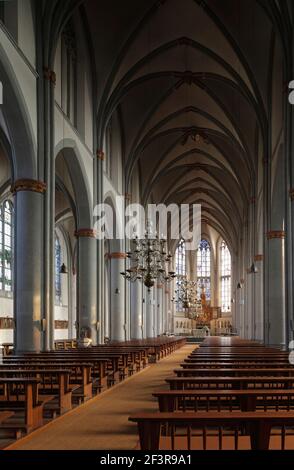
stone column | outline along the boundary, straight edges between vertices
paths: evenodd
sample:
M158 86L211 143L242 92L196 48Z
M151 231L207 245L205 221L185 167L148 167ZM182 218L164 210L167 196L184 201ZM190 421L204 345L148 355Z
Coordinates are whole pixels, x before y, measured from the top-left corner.
M268 260L268 310L266 313L265 338L267 344L273 345L284 346L286 343L286 319L285 296L285 232L281 230L282 231L270 231L267 233L268 247L268 251L269 255Z
M42 182L28 179L23 179L15 182L11 190L15 195L15 235L14 270L14 314L16 321L15 348L16 352L31 351L39 351L43 349L45 341L45 330L50 325L43 320L42 304L43 300L43 240L44 235L43 218L43 195L46 189L46 185Z
M165 324L164 329L165 331L170 333L171 331L171 306L170 295L170 291L168 288L164 288L165 298L165 303L164 301L165 307Z
M290 202L290 206L291 222L288 226L289 233L288 234L288 253L290 253L288 260L288 266L287 264L288 272L288 279L293 278L294 268L294 188L289 190ZM288 341L290 342L294 337L294 313L293 309L294 303L294 295L293 282L291 283L288 282L288 296L289 326L289 334ZM293 183L294 179L294 169L292 164L292 169L291 180ZM292 119L293 125L294 129L294 123Z
M154 337L154 307L153 290L147 290L146 295L146 338L150 338Z
M157 300L156 319L156 323L157 327L156 329L157 335L161 335L163 332L163 285L158 283L156 287L157 291Z
M142 338L146 338L147 337L146 330L146 305L147 289L142 282Z
M130 304L131 308L131 339L142 339L142 285L140 281L135 281L137 282L131 283L130 294L131 300Z
M263 310L264 312L263 303L263 260L264 258L262 254L258 254L254 256L254 261L257 268L257 272L254 276L254 288L255 310L255 335L254 339L261 341L265 340L264 339L264 321Z
M125 310L125 279L120 273L125 271L125 260L126 256L125 253L119 252L114 252L108 255L111 261L111 285L110 287L111 291L110 295L111 301L111 341L125 341L126 337Z
M101 325L100 331L102 328L103 334L102 342L104 342L104 337L110 338L110 304L109 300L110 296L109 294L110 286L109 265L110 261L109 261L108 257L109 255L107 252L105 255L107 258L105 261L104 272L104 280L105 284L104 289L104 313L103 317L104 325Z
M153 337L156 337L157 335L157 289L155 285L151 290L152 299L153 305L152 317L153 319Z
M78 245L77 280L77 315L80 335L83 330L87 330L87 333L92 340L92 344L97 344L98 340L98 333L99 327L97 315L97 295L96 291L97 287L97 280L96 251L97 245L95 235L93 229L80 229L76 231L75 235L78 241Z

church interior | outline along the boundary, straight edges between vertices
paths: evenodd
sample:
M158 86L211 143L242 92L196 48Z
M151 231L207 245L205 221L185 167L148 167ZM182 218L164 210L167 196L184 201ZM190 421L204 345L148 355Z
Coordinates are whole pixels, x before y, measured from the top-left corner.
M0 0L0 450L202 450L294 450L294 359L293 272L294 250L294 122L292 90L294 86L294 0ZM128 212L134 207L166 208L167 236L162 236L157 215L152 226L145 218L141 236L128 237L124 229ZM185 235L172 236L173 211L184 206L190 207L179 224L188 231L197 219L191 207L201 208L197 244L192 249Z

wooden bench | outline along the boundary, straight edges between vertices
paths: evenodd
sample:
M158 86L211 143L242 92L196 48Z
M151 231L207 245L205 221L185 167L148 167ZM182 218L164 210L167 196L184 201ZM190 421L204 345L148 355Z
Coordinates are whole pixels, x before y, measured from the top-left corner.
M186 362L180 363L180 366L185 369L200 369L209 368L214 369L217 374L217 369L229 368L233 369L234 368L248 368L246 369L253 368L251 369L258 368L262 369L265 368L294 368L288 361L280 362L264 361L266 362L250 360L249 362L245 361L241 361L227 361L211 362L207 361L191 362Z
M215 389L238 389L261 388L270 388L289 389L294 388L294 377L286 377L282 376L276 377L247 376L243 377L171 377L164 380L169 384L171 390L176 389L176 390L195 389L208 389L206 388Z
M91 376L91 368L95 369L95 373L97 373L97 378L104 374L104 367L100 360L90 363L87 361L78 361L76 357L71 360L68 358L47 358L29 358L15 357L12 359L8 359L4 361L0 368L17 368L20 370L25 369L29 370L36 369L53 369L58 368L63 369L67 369L71 371L70 378L70 385L80 385L80 393L75 392L76 397L79 395L82 401L92 398L93 394L92 387L93 389L93 384Z
M162 412L185 411L231 411L235 410L242 411L255 411L257 407L263 411L287 411L294 410L294 389L285 389L281 390L273 389L263 389L219 390L202 389L196 390L181 390L159 391L152 393L158 399L159 409Z
M174 369L175 374L180 377L190 377L204 376L206 377L213 376L211 377L218 376L216 377L227 376L235 377L240 376L286 376L294 376L294 368L257 368L259 367L254 368L250 367L246 368L240 368L219 368L215 369L211 368L182 368Z
M209 431L215 432L216 428L218 431L218 447L221 451L223 445L225 430L230 429L232 435L234 440L234 449L237 451L240 435L244 434L244 428L248 433L252 450L269 450L271 431L273 427L281 429L281 439L280 446L282 450L285 447L286 427L294 427L294 412L281 412L277 413L265 412L227 412L191 413L187 412L165 413L156 412L154 413L146 413L136 414L130 417L129 421L137 423L141 450L147 451L160 449L160 440L162 428L169 437L171 450L175 450L177 437L176 430L179 429L182 436L186 436L187 448L190 451L192 447L193 429L201 433L203 444L203 449L206 450Z
M0 411L12 411L19 420L12 423L1 423L1 430L12 431L16 438L20 437L22 431L29 432L43 425L43 410L44 404L52 399L52 397L45 397L41 399L38 394L39 379L31 377L17 377L13 378L10 377L6 378L0 378Z
M55 413L62 414L72 409L72 393L79 388L79 385L69 385L70 370L51 369L32 369L28 370L20 369L4 369L0 368L0 378L4 378L8 377L12 378L33 377L39 379L39 395L44 396L48 395L55 398L51 400L46 407L46 411L50 411L55 417Z
M9 418L14 415L14 412L6 411L1 411L0 414L0 424L7 420Z

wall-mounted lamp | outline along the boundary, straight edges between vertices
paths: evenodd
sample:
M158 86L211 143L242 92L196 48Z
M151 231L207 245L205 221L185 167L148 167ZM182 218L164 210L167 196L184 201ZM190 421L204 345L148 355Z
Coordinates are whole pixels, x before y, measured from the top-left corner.
M63 263L60 268L60 274L68 274L68 271L66 265Z
M47 322L45 318L44 318L42 319L41 320L41 331L44 332L46 331Z
M258 273L258 269L256 265L253 263L252 264L250 268L250 273L254 274Z
M120 289L118 288L115 289L115 294L120 294Z
M238 282L237 287L237 289L242 289L242 286L240 282Z

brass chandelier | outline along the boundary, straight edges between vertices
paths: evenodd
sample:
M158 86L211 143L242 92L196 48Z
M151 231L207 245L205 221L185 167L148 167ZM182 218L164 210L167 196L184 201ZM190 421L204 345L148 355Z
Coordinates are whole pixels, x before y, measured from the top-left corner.
M167 252L167 243L165 239L159 237L157 233L152 233L148 226L143 239L137 236L132 240L133 250L126 253L127 257L130 261L130 267L121 273L128 281L134 282L140 279L148 289L149 292L157 280L158 283L166 283L172 280L177 275L172 271L168 271L168 266L172 258L171 254Z
M175 302L183 305L183 309L196 309L197 305L197 293L196 288L198 283L195 281L188 280L186 276L178 276L177 284L177 288L175 291L176 296L171 300Z

